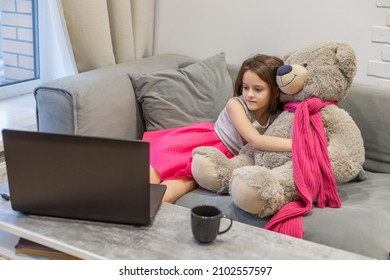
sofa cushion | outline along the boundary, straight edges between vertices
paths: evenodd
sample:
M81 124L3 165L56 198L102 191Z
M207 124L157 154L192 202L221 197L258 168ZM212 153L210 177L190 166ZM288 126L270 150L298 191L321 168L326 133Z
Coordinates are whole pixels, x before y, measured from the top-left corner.
M227 69L225 58L225 54L221 53L212 57L191 64L183 68L175 69L170 69L147 74L133 73L129 73L137 99L141 105L146 124L147 131L183 126L197 122L214 122L225 105L227 101L233 94L233 87L231 78Z
M178 69L180 65L193 63L198 61L187 56L172 54L162 54L154 56L105 67L58 79L48 82L36 88L34 92L37 105L37 123L39 131L46 132L85 135L125 139L140 139L144 131L144 124L140 108L134 94L132 85L126 73L133 72L150 73L167 69Z
M361 131L364 142L366 159L364 165L364 169L373 172L390 173L390 132L389 127L390 111L388 105L390 102L390 89L386 89L372 86L355 84L351 88L349 93L345 99L340 102L340 107L349 112Z

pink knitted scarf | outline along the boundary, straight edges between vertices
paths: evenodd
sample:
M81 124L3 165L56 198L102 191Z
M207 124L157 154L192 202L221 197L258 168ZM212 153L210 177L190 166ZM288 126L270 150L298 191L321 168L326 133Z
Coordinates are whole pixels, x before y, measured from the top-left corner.
M291 112L295 112L293 127L292 148L292 156L294 176L295 183L301 200L288 203L279 210L267 224L264 228L298 238L303 238L304 227L303 226L303 216L310 212L312 208L313 201L318 197L317 207L322 208L326 206L333 207L340 207L341 203L338 196L336 183L334 177L331 167L327 147L327 141L321 115L320 109L331 104L337 105L337 102L327 101L323 101L318 98L311 98L304 102L290 102L285 105L284 109Z

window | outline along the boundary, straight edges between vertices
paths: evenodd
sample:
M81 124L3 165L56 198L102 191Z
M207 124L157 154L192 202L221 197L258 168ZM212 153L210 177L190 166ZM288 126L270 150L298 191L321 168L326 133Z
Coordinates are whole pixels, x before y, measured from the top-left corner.
M0 23L1 27L0 36L0 99L13 95L31 92L34 85L30 82L39 80L40 76L39 50L38 45L39 41L38 26L38 0L0 0ZM13 91L17 93L12 94Z
M30 18L32 34L34 44L32 55L29 57L34 57L34 78L29 77L23 81L18 81L0 85L0 100L6 98L18 95L32 92L34 88L48 81L77 73L77 71L70 45L64 28L64 22L60 10L60 1L48 0L0 0L0 26L5 25L6 18L11 12L9 7L21 8L23 5L31 7L31 14ZM2 26L0 37L0 45L2 49L0 53L5 54L7 50L2 46L6 39L6 33ZM5 63L7 66L7 60L3 57Z
M37 35L38 31L37 22L37 0L13 0L11 1L2 1L1 16L1 50L2 68L1 85L7 85L22 82L39 78L38 39Z

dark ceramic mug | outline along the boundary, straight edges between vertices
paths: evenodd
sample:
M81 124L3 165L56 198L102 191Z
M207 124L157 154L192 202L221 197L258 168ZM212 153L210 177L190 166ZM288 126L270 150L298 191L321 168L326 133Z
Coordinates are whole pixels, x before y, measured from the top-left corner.
M214 241L218 235L227 232L231 228L233 220L230 216L221 213L221 211L216 207L208 205L201 205L195 207L191 209L191 226L193 235L196 240L201 243L208 243ZM221 219L226 219L230 220L229 226L225 229L221 231L220 228L220 223Z

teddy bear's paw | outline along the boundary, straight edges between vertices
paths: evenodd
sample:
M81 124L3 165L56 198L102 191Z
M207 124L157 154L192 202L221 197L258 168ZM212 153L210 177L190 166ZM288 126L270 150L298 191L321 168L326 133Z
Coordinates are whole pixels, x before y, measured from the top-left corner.
M228 184L232 168L229 166L231 165L228 158L219 150L215 148L211 147L201 147L194 149L191 168L192 174L195 180L199 186L208 190L222 194L228 193Z
M251 166L249 167L244 167L237 169L233 172L230 184L230 194L235 205L247 212L262 217L266 217L274 214L286 203L284 191L275 176L273 175L271 170L258 166Z
M193 177L199 186L206 189L214 192L218 192L221 188L221 185L215 164L211 159L211 158L205 155L198 154L194 154L191 167Z

